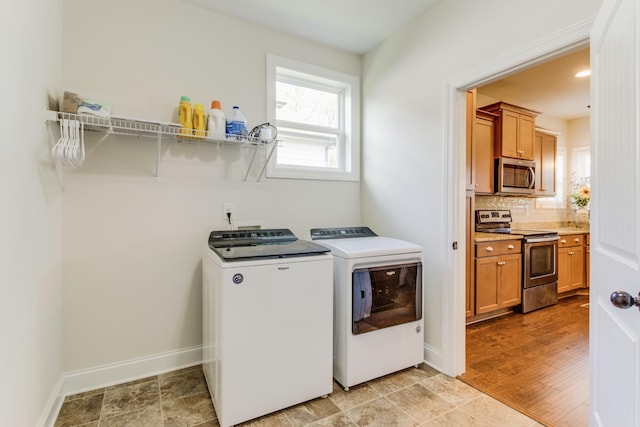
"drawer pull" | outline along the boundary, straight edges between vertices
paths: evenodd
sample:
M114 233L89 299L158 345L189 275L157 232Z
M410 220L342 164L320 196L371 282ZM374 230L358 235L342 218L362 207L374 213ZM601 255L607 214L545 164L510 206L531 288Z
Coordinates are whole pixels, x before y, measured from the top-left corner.
M575 238L574 241L575 242L577 243L581 241L580 240L579 238Z
M511 250L515 248L515 246L511 244L510 244L506 247Z
M559 241L561 242L559 243L564 244L568 242L564 239L563 239Z
M488 252L492 252L494 250L493 247L489 246L484 249Z
M500 261L502 262L497 262L497 265L500 266L506 265L506 261Z
M569 254L567 255L573 255L577 252L573 251L571 251L567 253Z

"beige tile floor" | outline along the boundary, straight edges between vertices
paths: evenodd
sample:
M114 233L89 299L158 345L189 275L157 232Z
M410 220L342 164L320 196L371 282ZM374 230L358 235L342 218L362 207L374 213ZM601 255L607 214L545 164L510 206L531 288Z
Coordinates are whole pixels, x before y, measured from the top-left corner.
M353 387L346 393L335 381L332 394L327 398L318 398L242 424L242 426L270 427L293 426L415 426L534 427L540 424L456 379L447 376L425 365L418 368L411 368ZM168 427L179 426L208 427L219 426L200 365L123 384L66 397L54 427Z

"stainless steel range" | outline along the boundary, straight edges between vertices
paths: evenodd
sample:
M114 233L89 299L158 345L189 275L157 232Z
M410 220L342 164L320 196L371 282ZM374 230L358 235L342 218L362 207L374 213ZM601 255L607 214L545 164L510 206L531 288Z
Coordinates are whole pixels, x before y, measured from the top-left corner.
M511 228L511 210L476 210L476 224L475 228L477 232L483 232L507 234L522 236L523 243L522 248L523 275L522 280L522 302L516 309L521 312L525 313L557 303L557 281L558 237L557 232L551 231L515 229Z

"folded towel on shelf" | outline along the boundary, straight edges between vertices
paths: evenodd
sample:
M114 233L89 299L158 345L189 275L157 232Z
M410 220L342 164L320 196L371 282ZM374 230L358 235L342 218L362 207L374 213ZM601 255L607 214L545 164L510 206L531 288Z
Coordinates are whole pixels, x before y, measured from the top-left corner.
M109 107L100 104L87 102L88 101L82 101L78 107L78 114L88 114L96 116L101 117L107 118L111 116L111 112Z

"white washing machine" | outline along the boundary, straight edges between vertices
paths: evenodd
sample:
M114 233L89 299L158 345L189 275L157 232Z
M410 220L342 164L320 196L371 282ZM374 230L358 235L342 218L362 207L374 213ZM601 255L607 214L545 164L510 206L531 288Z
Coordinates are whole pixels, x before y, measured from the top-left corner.
M423 260L422 248L416 244L396 239L378 236L367 227L311 229L311 239L331 249L334 259L334 316L333 349L333 376L347 391L350 387L412 366L416 366L424 361L422 264Z
M332 279L333 261L328 249L315 243L297 239L288 229L242 231L212 231L203 255L203 369L220 425L224 427L246 421L305 401L329 394L332 390L332 320L333 302Z

